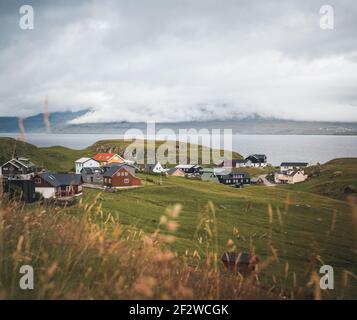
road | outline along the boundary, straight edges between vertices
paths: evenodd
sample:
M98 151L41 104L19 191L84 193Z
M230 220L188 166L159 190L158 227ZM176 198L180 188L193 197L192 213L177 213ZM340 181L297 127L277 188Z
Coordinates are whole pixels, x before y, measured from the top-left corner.
M272 183L266 178L267 174L263 174L265 175L260 175L259 178L262 179L263 182L265 186L269 187L273 187L277 185Z

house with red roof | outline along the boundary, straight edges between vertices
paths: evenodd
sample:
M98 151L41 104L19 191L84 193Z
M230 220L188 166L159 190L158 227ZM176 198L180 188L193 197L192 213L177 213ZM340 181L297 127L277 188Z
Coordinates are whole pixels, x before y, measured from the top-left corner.
M107 165L113 163L124 163L125 161L120 155L113 153L98 153L92 157L92 159L100 163L101 166Z

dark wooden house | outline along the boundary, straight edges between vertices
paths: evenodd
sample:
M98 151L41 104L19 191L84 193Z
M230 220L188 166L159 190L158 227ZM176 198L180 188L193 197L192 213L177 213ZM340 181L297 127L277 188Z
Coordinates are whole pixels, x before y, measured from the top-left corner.
M36 197L35 190L35 186L33 180L36 171L36 167L29 159L20 157L16 157L8 161L1 166L1 188L4 193L8 193L12 197L20 198L24 201L30 203L35 201Z
M1 166L1 175L6 178L12 180L31 180L34 175L36 171L36 166L29 160L30 159L17 157L10 160L5 163Z
M219 182L223 184L230 185L242 186L246 184L250 184L251 182L249 173L243 172L222 172L218 173L215 174L218 178Z

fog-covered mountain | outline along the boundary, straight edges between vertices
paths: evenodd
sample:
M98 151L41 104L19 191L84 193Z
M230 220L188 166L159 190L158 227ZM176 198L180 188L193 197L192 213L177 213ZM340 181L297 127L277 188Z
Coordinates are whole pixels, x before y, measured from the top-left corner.
M216 121L165 123L160 123L156 124L156 129L168 128L178 132L179 129L188 129L192 128L199 129L205 128L210 130L215 129L232 129L233 133L250 134L316 134L339 135L357 135L357 123L325 122L315 122L284 120L278 119L264 118L257 116L252 116L247 118L234 120ZM146 130L146 123L140 122L133 123L125 122L99 123L77 124L70 124L69 122L87 113L90 110L83 110L76 112L57 112L49 114L49 120L52 133L110 133L123 134L127 130L131 128L137 128L142 130ZM46 132L43 113L24 119L25 132L39 133ZM18 121L17 117L0 117L0 132L4 133L19 132Z

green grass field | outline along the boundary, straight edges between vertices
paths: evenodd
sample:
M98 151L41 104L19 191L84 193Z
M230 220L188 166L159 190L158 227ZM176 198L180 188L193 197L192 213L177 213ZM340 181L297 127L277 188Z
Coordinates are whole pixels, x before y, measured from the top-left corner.
M290 275L282 285L291 286L293 281L291 275L295 272L299 285L306 285L313 270L317 270L321 263L332 265L335 269L336 281L340 281L344 270L357 273L356 234L354 227L351 207L345 202L302 191L288 190L282 187L268 188L260 186L250 186L243 189L236 189L218 184L181 178L162 178L162 184L146 183L140 189L121 191L114 193L102 193L101 202L104 212L110 213L124 225L134 225L147 232L153 232L158 226L160 219L166 208L178 203L183 205L183 209L178 219L179 227L175 234L177 240L169 246L182 255L187 249L201 251L194 238L195 231L200 219L200 213L208 201L212 201L215 207L218 223L218 238L219 252L223 253L230 238L234 241L237 249L249 252L253 246L257 254L264 260L272 254L272 248L276 249L280 261L271 264L264 272L267 278L274 274L278 276L283 274L288 263ZM84 200L91 204L97 192L93 190L86 190ZM269 217L269 205L272 210L272 224ZM142 176L144 182L146 176ZM339 290L344 289L338 286Z

